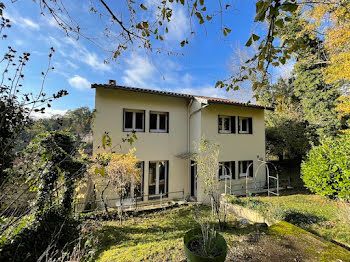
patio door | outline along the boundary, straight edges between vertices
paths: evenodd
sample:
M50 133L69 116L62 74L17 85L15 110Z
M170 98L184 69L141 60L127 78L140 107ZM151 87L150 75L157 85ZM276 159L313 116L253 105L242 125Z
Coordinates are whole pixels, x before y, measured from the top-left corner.
M161 193L163 197L167 197L168 189L168 179L169 161L150 161L149 164L149 193L150 197L158 197Z
M125 193L123 201L123 205L128 206L133 204L135 200L136 197L139 202L139 200L143 200L143 191L144 171L144 161L141 161L136 164L136 167L140 169L139 177L136 178L132 177L130 183L125 184ZM116 203L116 207L121 205L120 200L119 198Z

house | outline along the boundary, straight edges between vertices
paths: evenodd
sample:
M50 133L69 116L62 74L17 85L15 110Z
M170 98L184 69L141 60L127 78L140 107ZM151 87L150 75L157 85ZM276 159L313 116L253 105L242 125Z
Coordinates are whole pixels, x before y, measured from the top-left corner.
M114 145L119 144L128 132L136 131L137 140L131 145L124 143L118 152L125 153L132 147L136 147L136 155L140 162L140 167L142 171L142 185L131 185L130 196L138 195L144 202L161 196L170 199L192 197L200 201L205 201L206 197L202 190L200 181L196 181L196 168L191 163L190 157L195 151L196 144L203 137L220 144L220 167L218 178L221 182L223 192L230 184L230 190L244 193L246 186L261 188L265 186L266 180L265 168L260 168L260 160L265 158L264 109L271 109L260 105L243 103L225 99L129 87L116 85L115 80L110 80L109 84L91 84L95 91L95 103L96 115L93 133L94 154L101 150L102 137L107 131ZM108 195L113 196L113 189Z

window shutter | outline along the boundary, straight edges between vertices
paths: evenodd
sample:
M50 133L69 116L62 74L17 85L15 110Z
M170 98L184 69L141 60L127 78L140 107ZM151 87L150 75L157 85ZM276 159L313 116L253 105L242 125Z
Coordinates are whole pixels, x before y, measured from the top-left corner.
M238 121L238 132L239 134L241 129L240 124L240 117L239 116L237 117Z
M143 202L144 198L144 175L145 161L140 161L142 162L141 166L142 168L141 173L142 177L141 182L141 198Z
M241 167L241 162L243 161L238 161L238 175L242 173L241 170L242 172Z
M231 161L231 171L232 179L235 179L235 161Z
M168 197L168 192L169 176L169 161L166 161L166 182L165 189L166 193L165 197Z
M251 165L249 168L249 176L252 177L253 177L254 168L253 161L249 161L249 165L250 163Z
M169 112L167 112L167 133L169 133Z
M146 128L145 124L146 112L147 111L143 110L143 128L142 132L145 132Z
M220 133L220 126L219 124L220 120L219 122L220 116L218 114L218 119L217 123L218 127L218 133Z
M253 133L252 118L248 118L248 124L249 130L249 134L253 134Z
M122 123L123 131L125 131L125 108L123 108L123 121L122 119L123 122Z
M236 117L235 116L231 116L231 133L236 133Z

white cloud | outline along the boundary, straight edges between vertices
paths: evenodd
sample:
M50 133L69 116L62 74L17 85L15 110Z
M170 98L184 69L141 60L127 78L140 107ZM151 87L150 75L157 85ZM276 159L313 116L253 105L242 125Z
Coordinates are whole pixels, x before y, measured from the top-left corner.
M32 112L30 116L34 119L39 119L46 118L44 119L50 118L54 116L60 116L64 115L67 111L68 110L60 110L56 109L46 108L45 111L45 113L43 114L39 112Z
M122 78L123 82L127 85L146 88L150 88L149 83L156 78L155 74L156 70L155 66L148 60L145 58L137 54L133 53L130 57L126 59L127 69L124 70L124 75Z
M215 88L214 86L210 85L203 85L205 86L197 87L191 87L185 88L175 89L172 91L176 92L201 96L213 97L220 98L230 98L230 96L231 94L222 89Z
M82 44L76 40L74 40L71 38L64 38L65 43L70 45L73 49L71 53L70 54L71 57L84 63L90 66L92 69L102 71L111 71L111 66L100 59L96 53L92 52L91 52Z
M187 17L185 13L185 9L183 6L176 4L172 4L173 13L172 16L171 21L168 23L169 33L165 36L166 40L175 41L180 41L185 40L189 33L190 29L190 22Z
M66 60L66 64L67 64L71 67L76 70L77 68L78 70L79 66L75 64L68 60Z
M19 22L19 26L26 28L32 29L35 30L39 30L40 28L39 24L36 23L28 18L24 18L22 17Z
M89 89L91 87L91 83L85 78L82 77L78 75L74 75L74 77L68 79L68 82L70 85L71 86L78 89Z
M168 42L175 41L179 42L186 39L186 36L189 36L190 30L190 21L186 14L186 7L176 3L166 3L172 10L172 16L169 23L165 22L166 26L168 27L169 31L168 33L164 35L164 39L170 41ZM153 0L146 1L146 5L152 12L153 18L157 19L157 17L161 16L160 11L158 7L159 3Z
M15 16L17 17L15 19L14 16L13 16L5 12L4 17L9 19L11 24L14 24L22 28L27 29L35 30L39 30L40 28L39 24L28 18L19 16Z

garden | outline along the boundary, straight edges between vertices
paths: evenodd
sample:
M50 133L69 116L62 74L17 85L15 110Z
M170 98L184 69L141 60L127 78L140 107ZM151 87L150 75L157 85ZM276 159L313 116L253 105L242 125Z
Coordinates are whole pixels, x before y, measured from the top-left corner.
M121 225L116 221L96 222L86 220L86 226L93 224L90 234L91 257L97 261L186 261L184 249L184 235L189 230L200 226L196 218L200 213L203 217L210 215L210 207L189 205L129 218ZM228 213L227 226L221 233L228 244L227 261L349 261L349 251L285 222L278 223L269 228L247 223L229 214Z

